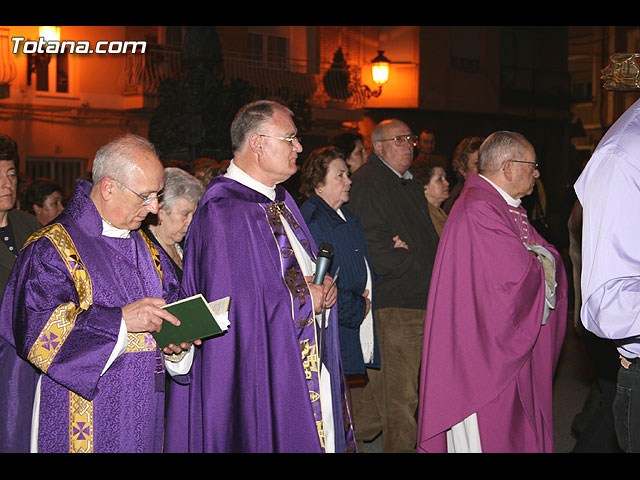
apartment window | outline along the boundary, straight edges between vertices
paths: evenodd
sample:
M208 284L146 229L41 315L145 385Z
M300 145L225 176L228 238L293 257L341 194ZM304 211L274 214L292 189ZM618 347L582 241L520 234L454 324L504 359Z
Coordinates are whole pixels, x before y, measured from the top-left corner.
M76 179L80 178L85 174L87 167L87 159L77 158L26 158L26 174L30 179L41 178L48 178L52 179L62 186L66 195L70 194L74 191Z
M289 38L260 34L248 33L248 54L250 59L261 63L268 64L269 67L286 69L288 65L289 43Z
M69 93L69 54L67 51L54 54L31 54L29 60L35 71L35 82L36 90L40 92L63 93Z

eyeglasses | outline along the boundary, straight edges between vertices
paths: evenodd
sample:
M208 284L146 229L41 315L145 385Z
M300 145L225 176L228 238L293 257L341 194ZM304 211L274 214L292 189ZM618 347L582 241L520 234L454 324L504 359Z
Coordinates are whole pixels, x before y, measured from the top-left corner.
M416 147L419 137L415 135L399 135L389 139L382 139L377 141L393 141L396 146L402 146L406 142Z
M146 206L150 204L152 201L156 200L160 201L160 197L164 194L164 189L160 190L157 194L158 195L154 196L146 197L136 192L127 186L117 180L114 179L116 182L143 200L142 205L142 206Z
M534 170L538 169L539 165L539 163L537 162L521 161L517 160L511 160L512 162L519 163L523 163L527 164L534 165Z
M294 136L288 137L272 136L263 134L257 134L263 137L273 138L276 139L287 142L293 147L294 143L297 142L301 145L301 138L299 137Z

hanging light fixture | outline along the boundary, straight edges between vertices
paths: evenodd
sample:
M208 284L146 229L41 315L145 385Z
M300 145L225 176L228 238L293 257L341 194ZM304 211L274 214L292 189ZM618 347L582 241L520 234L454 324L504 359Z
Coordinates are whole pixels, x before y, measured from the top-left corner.
M384 51L379 49L378 56L371 61L372 65L372 73L373 81L380 87L385 84L388 80L389 76L389 69L390 61L383 55Z
M389 74L390 60L383 55L384 51L379 49L377 56L371 61L371 69L373 81L378 87L378 91L372 91L368 86L364 85L366 98L375 97L379 97L382 91L382 86L388 82Z

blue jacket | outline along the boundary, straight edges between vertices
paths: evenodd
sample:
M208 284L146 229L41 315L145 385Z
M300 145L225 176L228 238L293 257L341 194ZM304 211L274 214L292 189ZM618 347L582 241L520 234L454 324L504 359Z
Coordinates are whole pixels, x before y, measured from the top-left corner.
M345 374L365 374L365 367L380 368L380 357L374 322L374 352L373 363L365 365L360 345L359 334L360 326L365 317L366 303L362 293L366 289L367 272L363 258L365 258L372 272L372 288L376 280L362 227L359 219L342 206L341 210L346 219L346 223L320 196L313 196L302 205L300 210L316 243L330 242L334 248L334 254L329 273L333 276L338 266L341 266L337 281L338 289L338 312L339 334L343 364Z

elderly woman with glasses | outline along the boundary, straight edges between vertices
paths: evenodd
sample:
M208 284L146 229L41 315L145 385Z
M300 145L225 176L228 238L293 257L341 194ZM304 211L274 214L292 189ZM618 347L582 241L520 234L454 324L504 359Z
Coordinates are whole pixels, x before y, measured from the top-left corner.
M180 168L169 167L164 170L164 192L161 196L157 216L142 228L151 240L165 251L172 261L178 277L182 277L182 259L183 253L181 245L196 209L204 192L204 188L201 182L196 178Z

